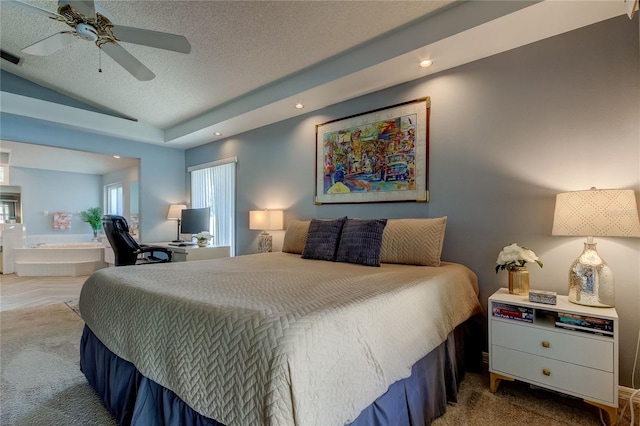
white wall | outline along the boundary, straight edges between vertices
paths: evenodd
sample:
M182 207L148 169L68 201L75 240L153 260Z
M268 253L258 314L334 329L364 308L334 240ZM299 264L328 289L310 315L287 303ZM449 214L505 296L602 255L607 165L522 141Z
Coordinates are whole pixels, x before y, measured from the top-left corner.
M187 166L237 155L237 238L238 254L255 252L258 232L248 230L248 211L257 208L285 208L285 224L294 218L352 216L363 217L448 217L443 259L467 264L478 274L482 304L496 289L507 285L506 273L494 274L496 256L503 246L515 242L532 248L544 261L544 267L530 266L532 287L567 294L569 265L582 252L582 238L550 236L556 193L594 187L634 189L640 201L640 69L638 23L622 16L448 71L211 144L186 151ZM314 205L315 124L425 96L431 97L430 170L430 203ZM620 383L629 386L640 315L640 239L598 238L598 249L616 275L616 306L621 320ZM276 248L281 247L283 232L272 232Z

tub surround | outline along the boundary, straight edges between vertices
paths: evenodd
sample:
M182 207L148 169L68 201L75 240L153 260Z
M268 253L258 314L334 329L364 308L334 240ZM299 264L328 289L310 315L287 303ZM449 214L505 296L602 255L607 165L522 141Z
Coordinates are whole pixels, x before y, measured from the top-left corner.
M81 234L40 234L26 235L24 242L24 247L34 248L42 244L60 244L79 243L92 242L93 235L89 232ZM98 238L105 236L99 233Z
M26 227L22 224L4 224L0 224L0 272L4 274L9 274L14 272L14 248L25 246Z
M89 275L97 270L108 266L104 259L104 245L99 242L62 242L58 241L46 243L40 242L31 247L13 248L14 272L19 276L76 276Z

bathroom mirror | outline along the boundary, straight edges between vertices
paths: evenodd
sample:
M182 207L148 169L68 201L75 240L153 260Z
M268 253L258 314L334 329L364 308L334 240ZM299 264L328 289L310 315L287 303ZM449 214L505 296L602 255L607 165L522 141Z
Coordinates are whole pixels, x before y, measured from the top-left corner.
M22 223L21 189L21 186L0 185L0 223Z

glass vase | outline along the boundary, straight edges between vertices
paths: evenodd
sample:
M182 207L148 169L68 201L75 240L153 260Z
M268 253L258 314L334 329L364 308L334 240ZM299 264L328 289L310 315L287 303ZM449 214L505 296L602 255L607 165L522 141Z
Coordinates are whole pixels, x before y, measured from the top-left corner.
M615 292L614 279L612 270L604 260L599 255L596 249L596 243L592 242L585 242L583 252L573 263L570 268L569 275L569 291L568 300L573 303L589 306L602 307L613 307L615 304Z
M514 266L509 271L509 280L508 278L509 285L508 289L510 294L525 295L529 293L529 272L525 266Z

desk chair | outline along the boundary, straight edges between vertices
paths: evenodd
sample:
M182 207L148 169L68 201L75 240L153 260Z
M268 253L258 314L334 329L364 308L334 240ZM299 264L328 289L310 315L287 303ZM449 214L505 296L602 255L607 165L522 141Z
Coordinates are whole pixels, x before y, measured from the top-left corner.
M141 245L131 236L127 222L124 217L116 215L103 215L102 220L103 228L113 250L115 257L115 267L119 266L160 263L170 262L172 259L172 252L166 248L146 245Z

